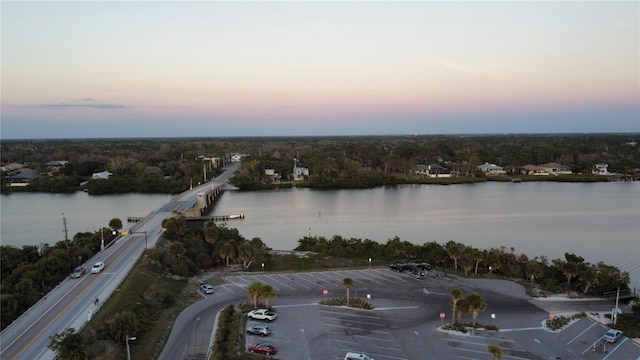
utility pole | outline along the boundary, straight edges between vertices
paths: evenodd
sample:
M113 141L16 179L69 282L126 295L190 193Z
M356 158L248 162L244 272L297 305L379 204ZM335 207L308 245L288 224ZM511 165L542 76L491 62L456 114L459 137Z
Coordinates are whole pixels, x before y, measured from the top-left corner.
M612 316L613 320L613 324L615 327L617 320L618 314L619 308L618 310L619 301L620 287L618 286L616 298L615 308L613 313Z
M64 215L64 213L62 213L63 217L63 230L65 237L65 244L68 251L68 234L66 218Z

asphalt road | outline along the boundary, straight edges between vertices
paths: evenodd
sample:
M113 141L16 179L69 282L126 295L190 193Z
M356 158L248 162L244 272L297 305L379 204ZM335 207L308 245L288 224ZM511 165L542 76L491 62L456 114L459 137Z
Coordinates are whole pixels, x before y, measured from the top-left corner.
M606 354L601 348L593 349L606 331L605 326L591 318L580 319L559 332L551 332L543 326L551 310L558 316L586 310L595 318L609 311L612 304L607 301L567 301L531 300L520 285L507 281L484 279L467 279L449 275L445 277L416 279L405 273L398 273L385 269L355 270L280 274L260 273L237 273L226 276L226 283L215 287L215 294L203 295L203 300L187 308L176 320L168 342L161 356L160 360L191 359L206 359L213 338L216 314L225 306L247 301L246 288L254 281L271 284L279 295L272 303L279 315L277 320L269 324L274 332L268 337L247 336L247 344L264 341L271 342L279 347L278 357L282 359L341 360L348 351L362 352L378 360L439 359L490 359L486 346L497 343L505 352L503 359L610 359L631 360L640 356L640 346L628 338L608 346ZM500 332L477 330L473 333L446 332L438 329L442 322L449 321L451 315L449 290L459 288L467 295L476 292L484 297L489 307L477 317L480 323L499 325ZM344 297L347 291L340 286L345 276L354 279L355 286L350 296L364 298L375 306L374 311L337 307L319 306L318 302L325 297L323 290L329 291L326 297ZM440 318L440 313L445 313L445 319Z
M239 167L237 163L219 177L208 183L189 190L173 198L172 201L154 210L140 222L135 224L129 231L129 235L119 237L109 246L87 261L84 265L88 273L79 279L67 278L7 328L0 333L0 359L51 360L55 358L55 354L47 348L50 337L69 328L79 329L86 323L99 307L118 287L146 247L154 247L162 231L161 225L163 220L174 215L174 211L184 210L196 200L197 193L210 187L225 183ZM99 274L89 274L90 267L97 261L104 261L106 265L105 270ZM96 298L100 300L98 304L94 302Z

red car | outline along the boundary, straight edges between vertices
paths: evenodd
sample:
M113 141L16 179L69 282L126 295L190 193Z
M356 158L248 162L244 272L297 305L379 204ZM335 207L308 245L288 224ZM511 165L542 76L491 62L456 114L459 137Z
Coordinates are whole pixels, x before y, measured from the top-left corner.
M257 343L252 345L251 345L248 350L254 353L258 353L268 355L273 355L277 353L278 349L276 346L268 343Z

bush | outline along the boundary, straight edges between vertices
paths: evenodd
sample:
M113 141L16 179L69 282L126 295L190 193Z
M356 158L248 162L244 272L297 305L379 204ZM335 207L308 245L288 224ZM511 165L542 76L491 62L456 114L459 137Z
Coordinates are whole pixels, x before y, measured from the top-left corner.
M366 301L360 298L355 298L349 299L349 303L347 304L347 298L333 298L331 299L327 299L319 301L321 305L336 306L346 306L354 308L369 310L373 310L374 306Z
M548 319L546 322L546 326L553 331L556 331L561 329L566 326L573 320L581 318L586 317L586 313L585 312L581 312L570 317L563 316L557 317L553 319Z

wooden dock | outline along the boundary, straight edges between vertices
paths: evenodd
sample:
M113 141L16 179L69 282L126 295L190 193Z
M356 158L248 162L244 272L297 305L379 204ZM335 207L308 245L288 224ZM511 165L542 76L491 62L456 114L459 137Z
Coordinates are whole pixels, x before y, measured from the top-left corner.
M639 295L629 290L619 291L612 291L606 292L602 295L610 300L614 300L618 299L621 300L638 299Z

